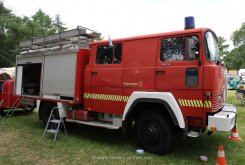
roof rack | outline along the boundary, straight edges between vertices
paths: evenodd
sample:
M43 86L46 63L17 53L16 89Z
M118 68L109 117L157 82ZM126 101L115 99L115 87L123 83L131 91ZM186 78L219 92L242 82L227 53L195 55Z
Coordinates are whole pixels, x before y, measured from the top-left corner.
M19 47L20 47L22 51L30 50L34 50L46 48L61 46L72 44L88 44L94 40L95 36L93 35L94 33L94 31L90 29L80 26L79 25L76 29L64 31L65 32L60 32L55 34L33 38L29 40L23 41L19 43Z

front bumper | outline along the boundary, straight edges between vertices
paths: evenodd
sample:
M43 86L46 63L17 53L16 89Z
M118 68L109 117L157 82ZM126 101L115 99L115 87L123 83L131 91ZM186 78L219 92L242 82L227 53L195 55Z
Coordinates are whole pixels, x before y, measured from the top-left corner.
M230 131L236 124L236 111L237 113L236 107L230 104L225 104L221 111L212 115L208 116L208 130L215 131Z

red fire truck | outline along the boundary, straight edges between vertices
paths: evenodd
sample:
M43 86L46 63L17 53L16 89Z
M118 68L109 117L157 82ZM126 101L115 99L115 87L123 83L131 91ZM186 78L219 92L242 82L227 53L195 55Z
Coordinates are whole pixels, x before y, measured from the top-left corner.
M8 73L4 72L0 73L0 115L3 116L4 116L4 110L8 109L11 110L18 108L18 109L22 109L26 111L33 110L34 106L31 110L30 108L29 110L30 106L26 104L23 103L25 102L19 102L21 101L20 97L14 95L14 81ZM33 104L31 100L28 102L31 102L33 106ZM26 100L27 102L27 99L23 99Z
M236 125L236 108L229 104L225 104L223 98L225 83L225 66L220 60L218 51L217 38L214 32L207 28L195 28L187 24L185 30L141 36L105 41L90 42L93 37L88 29L81 27L49 36L36 38L19 43L23 51L17 58L15 90L15 94L39 100L38 109L39 118L46 124L52 108L57 106L62 110L65 121L110 129L121 129L125 133L135 130L139 146L147 151L159 154L163 154L169 150L176 135L183 132L186 136L196 137L206 131L229 131Z

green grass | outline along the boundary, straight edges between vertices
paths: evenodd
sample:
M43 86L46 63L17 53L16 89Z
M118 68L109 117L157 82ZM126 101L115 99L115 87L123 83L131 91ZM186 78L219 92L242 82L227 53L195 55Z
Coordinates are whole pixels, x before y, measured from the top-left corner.
M36 113L27 113L19 111L21 112L15 112L14 117L7 121L6 126L0 126L0 164L84 164L156 164L177 165L202 164L198 159L200 155L206 155L209 160L206 164L215 164L218 147L219 144L223 144L228 164L244 164L245 160L244 154L245 152L245 143L242 141L232 141L227 138L230 134L230 132L217 132L210 136L204 133L198 138L191 138L185 137L177 140L169 153L163 156L156 155L149 153L142 155L134 154L137 147L135 144L135 138L131 136L122 136L121 131L111 131L106 129L77 125L68 125L68 136L59 136L55 144L53 141L53 135L47 134L46 139L41 139L44 128ZM236 100L234 96L235 91L229 91L229 102L237 106L238 112L238 122L239 134L244 140L245 136L245 108L238 102Z

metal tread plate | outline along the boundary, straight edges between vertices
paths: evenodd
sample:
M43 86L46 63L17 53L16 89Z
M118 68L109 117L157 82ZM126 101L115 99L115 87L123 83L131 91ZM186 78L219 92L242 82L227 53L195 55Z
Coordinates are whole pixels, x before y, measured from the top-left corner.
M117 126L112 124L99 121L88 121L90 122L76 120L68 119L66 119L66 122L70 122L82 124L87 125L101 127L109 129L119 129L120 127L121 126Z

